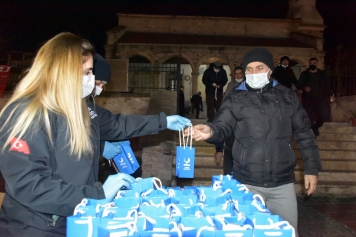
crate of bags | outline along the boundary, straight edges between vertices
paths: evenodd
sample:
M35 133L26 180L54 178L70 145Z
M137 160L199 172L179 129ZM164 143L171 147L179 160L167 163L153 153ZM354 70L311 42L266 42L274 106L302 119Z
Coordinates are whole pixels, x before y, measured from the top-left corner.
M271 214L265 206L263 198L259 195L255 195L248 191L247 187L230 176L212 176L212 186L183 187L163 187L159 179L153 178L138 179L132 186L130 190L120 190L113 200L102 200L84 199L77 205L72 216L67 218L67 237L91 236L96 237L119 236L175 236L179 237L186 236L210 237L231 236L248 236L252 237L271 236L294 237L296 232L288 222L282 220L280 216Z

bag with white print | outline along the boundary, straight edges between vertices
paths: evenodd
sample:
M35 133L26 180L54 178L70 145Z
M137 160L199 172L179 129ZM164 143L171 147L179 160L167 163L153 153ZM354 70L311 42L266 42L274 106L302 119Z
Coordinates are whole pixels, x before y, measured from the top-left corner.
M119 147L122 149L122 152L120 153L112 159L113 161L113 165L117 172L125 173L127 174L131 174L135 172L140 166L130 146L130 142L128 141L123 141L123 145Z
M287 237L295 237L295 230L287 221L283 221L281 217L277 215L271 215L259 213L251 216L247 217L252 220L254 225L253 236L256 237L272 236Z
M97 236L98 227L101 220L101 216L105 209L109 206L114 206L114 203L108 201L111 201L107 199L96 200L92 199L88 199L84 198L75 208L73 215L66 218L67 225L66 229L67 237L78 237Z
M228 236L241 237L252 237L253 235L253 224L251 220L247 218L241 213L240 214L242 215L230 217L214 217L213 220L215 227L215 237L224 237Z
M192 145L192 127L188 127L188 135L185 140L183 133L183 132L179 131L180 143L180 145L176 147L176 176L180 178L194 178L194 174L195 154L195 149Z

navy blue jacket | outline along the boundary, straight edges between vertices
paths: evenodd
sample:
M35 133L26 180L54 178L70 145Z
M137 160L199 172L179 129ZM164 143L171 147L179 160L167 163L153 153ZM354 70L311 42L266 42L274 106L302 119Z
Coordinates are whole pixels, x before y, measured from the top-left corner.
M10 147L0 154L0 169L6 182L6 192L0 212L0 236L65 236L66 226L66 217L72 215L75 207L83 198L104 199L105 195L101 183L97 183L100 153L100 140L123 140L133 137L157 133L166 128L166 117L164 113L146 116L114 114L107 110L96 105L89 98L87 102L91 120L92 141L94 153L92 157L84 156L79 159L75 156L70 154L69 140L66 135L66 119L58 114L50 113L54 146L50 144L48 135L44 126L32 127L32 131L27 132L21 141L29 149L10 150ZM14 105L8 108L0 119L0 124L3 124L8 115L14 107ZM5 142L5 130L0 135L0 148ZM52 215L60 216L57 221L52 220Z
M233 135L235 138L232 149L233 159L233 175L240 183L264 187L273 187L295 182L294 169L297 163L296 156L291 144L291 137L293 135L298 145L299 151L303 158L303 163L305 174L317 175L321 168L321 164L319 150L316 143L316 139L310 127L310 122L306 113L302 107L296 93L273 80L261 90L256 90L249 88L244 82L237 88L230 93L224 100L212 123L207 123L211 128L213 132L212 137L206 142L215 143L221 142Z

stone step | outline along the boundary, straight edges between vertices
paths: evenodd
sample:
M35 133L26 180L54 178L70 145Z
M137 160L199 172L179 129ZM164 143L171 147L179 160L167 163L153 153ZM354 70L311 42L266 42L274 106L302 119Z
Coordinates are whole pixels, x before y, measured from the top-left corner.
M328 134L330 135L324 135L326 136L330 136L328 137L330 138L321 140L319 139L317 140L317 144L320 150L354 150L356 153L356 134L344 134L340 135L340 140L337 140L339 135ZM214 149L216 145L208 143L204 141L198 141L198 142L193 140L192 145L197 150L201 148L206 148L208 147ZM296 148L298 147L296 141L292 140L292 145L295 149ZM348 136L352 136L352 140L346 140ZM179 140L177 141L176 139L176 146L180 146ZM331 140L329 139L334 138Z
M320 136L316 139L319 147L323 167L323 171L319 173L318 186L316 194L351 194L356 192L356 127L352 127L347 123L325 123L320 130ZM195 179L177 179L173 178L172 185L184 185L191 186L198 185L207 186L211 185L211 176L221 174L222 172L222 164L216 164L213 156L215 152L215 146L203 141L197 142L193 141L193 145L196 149ZM298 193L304 193L304 188L303 181L304 177L302 159L297 148L296 142L292 140L292 144L296 153L298 160L298 164L295 170L296 181L295 188ZM205 121L193 121L193 124L201 123L205 123ZM173 172L175 172L175 159L172 165ZM176 143L179 144L179 139Z
M342 123L330 122L326 122L328 123L324 123L324 124L319 130L319 132L324 134L333 133L341 133L343 134L356 133L356 127L352 127L349 123Z
M356 152L356 142L352 141L339 141L331 140L333 141L327 140L329 141L323 140L317 140L317 144L319 149L328 150L355 150ZM292 141L292 146L297 149L297 145L296 141Z
M352 160L356 160L356 150L337 150L339 149L331 150L324 150L320 149L320 156L322 160L329 159L341 159ZM297 157L301 158L301 156L298 150L297 149L293 150L295 151Z
M336 169L339 170L352 171L356 170L356 159L326 159L322 159L322 166L324 170ZM209 168L213 167L218 169L222 169L223 160L220 164L219 164L215 162L213 155L196 155L195 160L195 166L198 167L204 167ZM298 158L297 163L296 169L302 169L303 167L303 162L301 158ZM175 167L176 157L174 157L172 162L172 166Z
M343 134L347 134L351 133L352 134L356 134L356 127L351 126L350 123L346 122L326 122L320 129L319 127L319 132L322 134L339 133ZM206 120L198 119L200 120L195 119L191 119L193 125L201 124L205 124L206 122Z
M335 181L352 182L356 180L356 171L354 170L350 170L328 169L323 169L323 171L319 172L318 179L322 181ZM211 177L214 175L220 175L224 172L223 171L221 166L196 166L195 164L194 175L194 179L197 178L204 178ZM300 181L304 179L304 170L301 168L296 168L294 172L295 174L296 181ZM172 173L175 174L176 170L174 165L172 165Z
M343 141L350 142L355 142L356 140L356 134L352 133L320 133L320 136L318 136L317 141L317 142L324 141L332 141L345 142Z
M344 194L344 195L356 193L356 181L349 182L329 181L325 181L319 180L316 191L313 194L313 196L319 195L332 194L338 195L339 194ZM173 179L171 185L173 187L179 186L183 188L185 186L211 186L212 182L211 177L210 178L188 179ZM297 194L304 194L305 192L304 184L301 180L297 182L295 182L294 186Z
M356 150L342 150L338 149L330 150L320 149L320 154L321 160L331 160L338 161L336 160L347 161L356 161ZM213 159L213 157L215 153L215 147L211 146L196 146L196 156L204 157ZM294 148L297 158L301 158L301 156L297 148ZM172 151L174 158L175 156L175 149L173 149Z

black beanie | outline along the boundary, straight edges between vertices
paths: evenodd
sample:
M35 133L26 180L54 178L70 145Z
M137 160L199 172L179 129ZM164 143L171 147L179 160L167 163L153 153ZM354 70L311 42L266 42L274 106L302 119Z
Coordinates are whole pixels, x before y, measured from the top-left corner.
M264 48L254 48L246 53L244 56L243 61L243 67L246 68L249 63L254 62L261 62L267 65L270 69L272 72L274 69L274 64L272 55L269 51Z
M96 53L94 57L94 68L93 73L95 76L95 80L106 81L107 83L110 81L111 75L111 70L110 66L106 60L105 58L104 58L100 55Z

